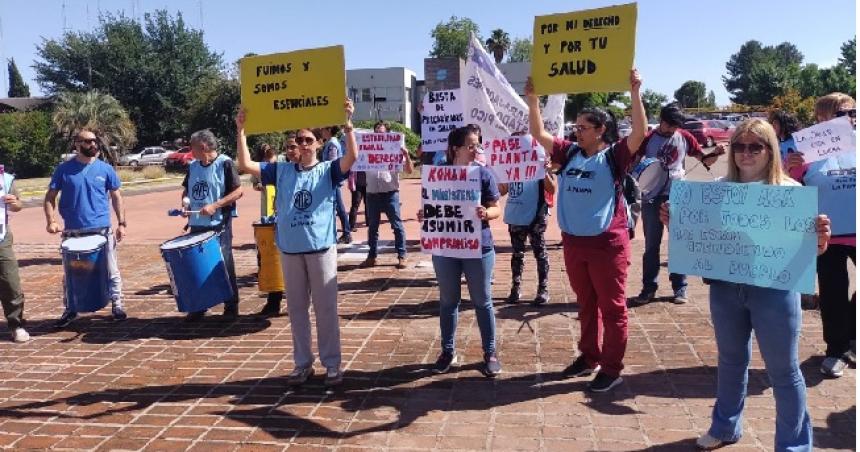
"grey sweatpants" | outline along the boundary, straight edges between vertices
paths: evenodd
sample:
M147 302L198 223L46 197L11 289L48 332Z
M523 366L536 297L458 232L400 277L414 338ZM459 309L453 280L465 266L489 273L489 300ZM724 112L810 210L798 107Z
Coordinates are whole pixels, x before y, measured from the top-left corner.
M341 347L337 309L338 288L337 283L337 249L333 246L324 252L305 254L281 254L282 268L286 291L287 305L291 326L295 366L303 368L312 366L315 360L312 350L310 307L312 303L316 321L320 360L327 369L341 369Z

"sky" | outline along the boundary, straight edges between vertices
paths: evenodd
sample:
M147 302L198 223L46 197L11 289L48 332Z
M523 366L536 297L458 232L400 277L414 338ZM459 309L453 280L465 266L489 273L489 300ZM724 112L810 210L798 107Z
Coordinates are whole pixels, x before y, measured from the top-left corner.
M64 30L76 31L96 28L100 12L120 12L142 20L144 13L166 8L171 13L181 12L188 26L204 29L204 38L212 50L222 53L225 62L232 62L249 52L262 54L341 44L346 47L346 69L396 67L410 68L423 80L423 61L432 47L431 29L453 16L468 17L477 23L485 39L493 29L502 28L513 38L531 36L534 16L598 8L623 2L610 0L549 1L434 0L423 2L353 1L241 0L0 0L0 98L9 91L5 60L13 57L33 95L41 95L32 66L37 57L36 48L44 39L60 38ZM699 1L679 0L640 0L638 6L635 66L641 71L644 87L664 94L671 99L675 90L688 80L703 81L715 94L718 105L727 105L730 99L722 83L726 62L747 40L756 39L769 46L786 41L793 42L804 56L804 63L815 63L824 68L835 64L840 55L840 45L856 35L856 3L852 0L734 0Z

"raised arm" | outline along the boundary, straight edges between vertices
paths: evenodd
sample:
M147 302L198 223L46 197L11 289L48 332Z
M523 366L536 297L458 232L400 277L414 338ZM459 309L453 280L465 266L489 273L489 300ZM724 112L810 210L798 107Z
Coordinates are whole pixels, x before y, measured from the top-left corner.
M261 176L260 163L252 161L249 153L245 131L245 120L246 118L244 109L241 105L240 108L235 119L237 135L237 156L239 171L259 177Z
M408 174L412 174L414 170L414 165L409 154L407 149L406 148L402 148L403 155L404 161L404 172Z
M546 131L543 125L543 121L540 110L539 99L535 93L531 77L528 76L525 87L526 101L529 111L529 125L530 133L548 152L552 152L554 140L553 136Z
M343 129L346 136L346 152L344 156L340 158L340 168L342 173L346 173L350 171L354 163L357 159L357 143L351 118L354 111L354 107L352 102L348 97L344 103L347 116L347 120Z
M647 131L647 118L641 96L640 91L642 80L638 70L634 68L630 73L632 111L631 132L627 139L627 145L631 154L635 154L644 140L645 135Z

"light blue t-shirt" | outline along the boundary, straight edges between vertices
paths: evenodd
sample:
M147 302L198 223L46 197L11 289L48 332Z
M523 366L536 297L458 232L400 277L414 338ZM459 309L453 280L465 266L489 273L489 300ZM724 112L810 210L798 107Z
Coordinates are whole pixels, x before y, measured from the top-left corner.
M819 213L827 215L831 221L831 231L833 236L856 235L856 155L852 153L847 153L810 163L803 178L803 185L818 187L818 203Z
M283 253L298 254L322 251L334 245L336 240L336 233L334 211L334 198L338 185L348 177L349 172L343 173L340 168L340 159L327 162L321 162L303 171L298 164L286 162L270 163L260 163L262 184L273 184L277 186L276 240L278 247Z
M581 150L574 155L559 176L559 184L558 219L560 228L566 233L577 236L596 236L607 230L615 214L616 191L612 173L605 153L612 148L607 148L587 158Z
M90 229L107 228L111 226L110 215L111 211L109 192L117 190L121 187L121 183L113 167L100 160L96 160L88 164L81 163L76 157L59 165L54 172L50 181L49 189L60 191L59 212L64 222L65 229Z
M509 225L522 226L528 226L534 221L540 205L542 193L540 180L534 180L523 182L512 182L508 184L508 198L505 206L504 215L504 222Z

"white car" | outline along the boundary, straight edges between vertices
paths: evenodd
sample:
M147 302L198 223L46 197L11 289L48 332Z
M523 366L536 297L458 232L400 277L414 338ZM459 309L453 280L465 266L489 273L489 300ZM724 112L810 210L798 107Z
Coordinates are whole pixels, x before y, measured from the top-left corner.
M163 165L166 158L175 151L169 151L159 146L150 146L152 147L147 147L137 153L127 154L120 158L120 165L129 166L152 165Z

